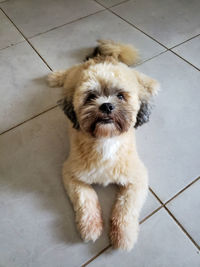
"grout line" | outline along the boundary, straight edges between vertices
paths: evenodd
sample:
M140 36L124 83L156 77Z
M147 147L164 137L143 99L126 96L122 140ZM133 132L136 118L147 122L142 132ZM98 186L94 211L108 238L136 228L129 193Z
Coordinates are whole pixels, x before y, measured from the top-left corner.
M166 50L165 50L161 52L156 55L152 56L152 57L147 59L135 64L135 65L132 66L135 67L142 65L142 64L147 62L165 53L169 51L169 49L168 49Z
M83 267L84 267L91 263L93 261L107 250L113 246L110 244L103 249L97 254L93 257L87 261L87 262L80 266ZM141 225L143 223L158 211L162 208L163 208L163 205L160 206L149 214L143 219L138 223Z
M105 252L105 251L111 247L111 245L109 245L103 249L97 254L85 263L82 265L81 266L81 267L85 267L86 266L94 260L99 256Z
M130 1L131 0L125 0L121 2L113 5L108 8L111 8L117 6L121 4L123 4Z
M0 53L3 49L4 50L8 48L10 48L21 43L25 42L27 40L24 40L20 41L16 41L18 42L5 46L7 47L0 48Z
M15 45L26 41L32 48L35 52L40 58L43 62L51 71L53 70L43 57L42 57L36 49L28 39L23 33L15 24L11 19L6 13L1 6L0 9L3 13L13 25L18 31L22 36L24 39L24 40L18 43L14 44ZM57 107L59 105L56 105L38 114L33 116L14 126L0 133L0 136L10 131L27 122L49 111ZM101 10L87 16L86 17L90 16L91 15L99 13L104 11L105 10ZM84 19L83 18L83 17L79 19L78 20ZM1 48L0 52L2 50ZM59 27L61 27L60 25ZM8 48L7 46L6 48Z
M114 7L119 5L130 1L131 0L125 0L119 3L112 5L109 7L105 6L105 5L99 2L97 1L99 0L95 0L93 1L99 4L103 7L107 9L110 8Z
M169 51L170 51L177 56L187 63L193 67L197 70L200 71L200 69L194 65L184 58L180 56L180 55L173 51L174 50L169 49Z
M149 37L162 46L163 46L168 50L166 51L173 49L178 46L183 44L199 36L200 34L200 33L180 43L170 48L166 47L161 43L157 40L153 38L153 37L149 35L145 32L138 28L133 24L126 20L116 13L113 11L109 9L125 3L130 1L132 0L125 0L119 3L113 5L109 7L107 7L101 3L99 2L97 1L99 0L94 0L95 2L99 4L107 10L114 14L115 15L119 17L126 22L137 29L137 30L141 31L141 32Z
M13 24L23 37L37 54L50 70L52 71L52 69L46 61L39 53L33 45L29 40L30 39L34 37L38 36L53 30L72 23L83 19L96 14L102 12L106 10L113 14L117 16L124 21L133 27L147 36L151 39L156 42L160 45L166 49L166 50L153 57L138 64L139 65L140 65L145 62L162 54L167 51L169 51L171 52L195 68L195 69L200 70L199 68L198 68L188 61L173 51L171 50L174 48L200 35L200 34L196 35L185 41L171 48L169 48L164 45L154 38L142 30L119 15L110 9L111 8L113 7L124 3L129 1L131 0L126 0L122 2L107 8L102 4L94 0L97 3L104 8L104 9L80 18L69 22L50 29L51 30L46 31L42 33L37 34L28 38L23 34L23 33L15 24L10 18L4 11L0 6L0 9L11 22Z
M117 16L130 25L136 29L141 32L154 41L166 49L166 50L171 52L180 58L187 63L193 67L197 70L200 71L200 69L198 68L194 65L188 61L184 58L180 56L180 55L176 53L172 50L170 50L174 47L170 48L168 48L168 47L161 43L153 37L142 30L122 17L109 8L107 10L111 12L113 14Z
M41 34L48 32L66 25L85 18L107 10L121 19L133 27L147 36L151 39L159 44L166 49L166 50L155 56L137 65L140 65L147 61L148 61L166 52L166 51L170 51L181 59L189 64L193 67L198 70L200 70L200 69L195 66L191 63L173 51L171 50L178 46L190 40L191 40L200 35L200 34L197 35L169 49L164 45L142 30L125 19L120 16L110 9L111 8L129 1L129 0L120 3L112 6L108 8L104 6L100 3L96 1L94 1L106 9L102 10L101 10L94 13L78 19L53 28L45 32L30 37L30 39ZM180 223L165 205L167 204L177 196L180 194L193 184L200 179L200 177L198 177L192 182L170 199L164 204L154 192L150 187L149 189L151 192L157 199L160 202L161 206L159 207L150 214L143 219L140 223L141 224L163 207L165 208L165 209L178 225L187 236L200 251L200 248L199 246L192 238ZM52 69L46 61L39 53L36 49L28 39L23 33L15 24L11 19L4 11L0 6L0 9L4 14L11 22L23 37L25 40L32 48L50 70L52 71ZM55 106L50 108L36 115L5 131L1 133L0 134L1 135L9 131L14 129L19 126L51 110L57 107L57 105ZM95 256L88 261L83 265L82 264L83 267L87 265L94 260L103 253L109 248L112 246L108 245ZM3 3L7 1L4 1L0 3ZM23 42L24 41L20 41L19 43ZM5 49L4 47L0 50ZM7 48L11 46L6 47Z
M96 0L92 0L97 3L107 10L110 8L105 6L104 5ZM128 1L129 0L127 0L127 1Z
M149 188L150 192L154 195L155 198L159 201L162 206L164 206L164 204L160 199L151 188L150 186Z
M160 206L152 212L139 222L139 224L141 224L145 222L147 220L153 215L157 212L162 208L163 208L163 205Z
M190 235L185 229L182 225L177 219L165 205L160 199L154 192L150 187L149 189L152 193L163 206L163 207L173 219L181 229L186 235L190 240L196 247L199 251L200 250L200 246L196 243Z
M29 40L23 33L15 24L10 18L4 11L0 6L0 9L4 14L10 21L23 37L24 39L24 40L19 42L13 45L17 45L18 44L26 41L32 48L35 52L45 64L52 72L52 69L46 61L39 53ZM8 132L25 123L36 117L37 117L42 114L49 111L49 110L53 109L58 106L57 105L44 111L14 126L0 133L0 135L4 135L3 134ZM107 10L109 11L109 9L104 7L103 5L101 6L105 8L106 9L98 11L95 13L88 15L88 16L77 19L76 21L83 19L90 16L104 11ZM154 58L167 51L167 50L162 52L157 55L156 55L149 59L145 60L137 65L135 66L138 66L151 59ZM68 23L61 25L57 27L56 28L58 28L71 23L75 21L73 21ZM31 38L32 38L39 35L34 35L36 36L30 37ZM49 30L50 31L54 29L56 29L54 28ZM97 1L93 0L96 2L100 5ZM44 32L45 33L49 31ZM2 50L1 48L0 52ZM126 0L128 1L130 0ZM42 32L41 34L43 34ZM6 48L8 48L7 46ZM3 49L5 49L4 47Z
M200 34L198 34L194 36L176 45L170 48L170 50L175 48L193 39L199 36L200 36Z
M48 110L43 111L40 113L31 117L26 120L25 120L22 122L4 131L0 133L0 136L18 127L22 125L23 124L24 124L33 119L47 112L56 108L57 107L59 106L57 105L55 106L54 106L50 108L46 109Z
M200 249L200 247L193 239L181 224L176 218L165 205L164 207L165 209L174 220L182 230L187 236L191 241L197 248L199 251Z
M107 7L109 8L113 7L118 6L125 3L131 1L129 0L125 0L120 3L116 4L114 4L113 6Z
M96 15L97 14L105 11L105 9L97 11L96 12L85 16L71 21L69 22L67 22L61 25L57 26L54 27L46 31L39 33L36 34L27 38L28 40L29 38L29 40L33 38L41 35L52 31L59 28L63 27L67 25L81 20L93 15ZM98 1L97 3L99 4Z
M163 204L166 205L175 198L187 189L196 182L200 179L200 177L198 177L190 183L181 190L168 200Z
M159 44L165 48L165 50L154 56L148 59L138 63L139 64L135 64L134 66L138 66L158 56L170 50L169 48L160 43L155 39L146 33L142 31L142 30L138 28L134 25L132 24L128 21L117 14L113 11L109 9L111 8L124 3L127 2L131 1L129 0L125 0L125 1L114 5L110 7L107 7L102 4L98 2L96 1L98 0L93 0L98 3L108 11L114 15L118 17L122 20L124 21L131 26L135 28L139 31L146 35L147 36L152 39Z
M46 60L43 59L43 58L31 43L23 33L16 25L11 19L0 6L0 9L4 14L10 21L15 27L27 42L37 54L49 69L52 71L52 69L46 61Z
M161 43L146 33L144 32L140 29L134 25L132 24L128 21L117 14L113 11L109 9L111 8L124 3L127 2L131 1L129 0L125 0L125 1L114 5L110 7L107 7L102 4L98 2L96 1L98 0L93 0L98 3L108 11L114 15L118 17L122 20L124 21L131 26L144 34L154 41L156 42L165 48L165 50L154 56L148 59L138 63L139 64L135 64L134 67L141 65L146 62L161 55L162 54L168 51L170 51L170 48L169 48L165 46Z
M108 8L109 11L113 14L117 16L124 21L139 31L147 36L151 39L156 42L167 50L169 50L169 48L165 46L165 45L161 43L153 37L142 30L133 24L122 17L116 13L112 10Z
M49 70L53 71L53 70L47 62L39 53L29 40L26 38L26 40L28 43L40 58L46 65L49 69Z

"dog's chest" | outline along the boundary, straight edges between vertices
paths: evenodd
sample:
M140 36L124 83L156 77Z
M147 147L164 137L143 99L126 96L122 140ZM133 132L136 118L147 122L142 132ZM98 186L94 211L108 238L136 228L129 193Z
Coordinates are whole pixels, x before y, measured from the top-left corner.
M103 139L98 142L95 147L95 154L88 153L88 157L90 162L90 168L85 168L81 170L77 176L79 179L87 183L97 183L105 185L116 182L124 184L127 176L125 175L124 171L126 168L126 157L123 157L124 161L121 160L122 156L124 149L120 149L124 145L116 138L111 138L109 139ZM96 155L94 161L92 155Z
M111 138L107 139L104 139L99 141L96 146L96 150L99 155L99 160L105 161L106 160L111 160L111 161L115 160L116 157L119 152L120 144L121 146L120 141L115 138Z

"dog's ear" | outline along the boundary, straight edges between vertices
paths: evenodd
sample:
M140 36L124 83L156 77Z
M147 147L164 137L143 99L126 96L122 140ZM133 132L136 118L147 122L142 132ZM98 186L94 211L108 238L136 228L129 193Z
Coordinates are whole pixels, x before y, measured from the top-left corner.
M138 94L140 102L140 108L138 112L137 117L136 123L134 127L136 128L149 121L149 117L151 113L151 108L150 101L151 97L155 96L157 93L159 89L159 83L155 80L148 76L144 74L134 70L134 71L136 75L139 86L139 90Z
M67 116L71 121L73 124L73 128L77 129L77 131L80 127L79 123L77 119L76 112L75 114L74 107L72 102L73 101L66 98L65 98L60 100L59 99L58 104L62 109Z
M134 128L138 128L136 127L140 126L149 121L149 119L151 112L151 106L150 104L145 102L141 102L139 111L138 112L135 125Z
M141 101L142 102L146 101L147 102L149 101L151 97L156 95L159 89L159 83L154 79L144 74L134 70L135 73L138 81L139 87L139 98Z
M80 64L75 66L74 66L69 69L65 71L64 91L65 98L58 101L58 104L62 109L66 115L70 120L73 124L73 128L78 129L80 128L77 118L76 113L74 109L73 102L74 95L76 86L77 86L78 78L76 77L79 77L82 70L82 64Z

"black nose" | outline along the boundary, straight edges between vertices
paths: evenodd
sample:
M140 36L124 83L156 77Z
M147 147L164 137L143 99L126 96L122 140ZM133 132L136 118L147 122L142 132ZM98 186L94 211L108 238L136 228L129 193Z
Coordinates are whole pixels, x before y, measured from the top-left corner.
M104 113L110 114L114 108L114 105L110 103L104 103L98 108Z

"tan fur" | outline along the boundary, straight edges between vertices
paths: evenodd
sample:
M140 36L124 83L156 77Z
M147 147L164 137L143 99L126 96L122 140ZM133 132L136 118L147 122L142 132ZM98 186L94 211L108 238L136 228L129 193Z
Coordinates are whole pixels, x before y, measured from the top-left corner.
M100 41L101 55L89 60L82 64L77 65L65 71L52 73L49 77L49 82L51 86L63 86L66 98L72 105L76 115L80 128L78 129L70 128L70 141L71 147L70 154L63 167L63 178L64 184L76 212L76 222L82 238L86 241L92 240L95 241L101 235L103 226L100 207L97 196L90 184L96 183L106 185L110 183L114 183L118 184L120 188L117 199L112 211L110 238L113 247L127 250L131 249L137 240L139 225L138 220L139 214L147 194L148 188L148 179L146 169L138 156L135 139L135 131L133 127L135 125L137 115L141 102L148 102L151 96L155 95L158 89L158 83L149 77L134 70L119 61L122 61L128 64L135 61L136 57L133 53L134 49L128 46L108 41ZM99 109L100 105L105 102L111 102L115 108L110 115L103 114ZM92 91L95 96L88 104L87 102ZM102 122L108 118L112 121L108 123ZM123 100L118 97L119 91L123 96Z
M100 51L102 55L107 56L111 56L117 60L118 60L128 65L131 65L137 63L139 59L138 51L131 45L117 43L111 40L98 40L99 46Z

